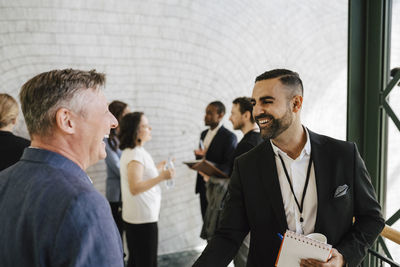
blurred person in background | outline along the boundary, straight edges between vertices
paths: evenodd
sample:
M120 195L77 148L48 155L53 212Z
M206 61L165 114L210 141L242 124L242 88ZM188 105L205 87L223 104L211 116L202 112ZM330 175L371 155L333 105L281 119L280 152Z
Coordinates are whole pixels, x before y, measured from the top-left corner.
M144 148L145 143L151 140L151 127L146 116L141 112L133 112L125 115L122 119L119 132L120 148L122 152L120 164L122 203L122 217L124 222L124 228L126 235L129 254L128 263L127 267L157 267L158 229L157 223L159 218L161 199L161 190L159 183L165 180L171 179L176 171L172 168L164 169L166 161L162 161L156 166L151 156Z
M220 101L213 101L207 105L205 112L204 120L205 126L210 127L203 131L200 136L199 148L194 151L196 159L200 159L204 158L213 163L216 167L229 176L232 170L232 166L233 154L237 144L237 138L235 134L223 126L222 122L226 109L224 104ZM203 222L205 222L205 216L208 204L207 198L206 187L207 178L205 179L203 175L199 172L196 179L195 193L199 195L200 205Z
M30 141L24 138L17 136L15 136L12 132L17 122L19 111L18 104L16 100L11 96L7 94L3 93L0 96L0 171L14 164L19 160L22 155L24 149L30 145Z
M231 163L232 167L234 159L247 152L256 146L263 142L258 126L256 123L252 113L253 109L251 98L247 97L239 97L233 100L232 104L231 114L229 118L232 124L234 130L239 130L243 133L243 137L237 145L234 151ZM206 181L208 204L204 221L201 237L208 240L212 238L219 225L226 195L229 179L225 179L216 177L209 177L202 173L203 176ZM250 234L248 234L234 259L234 263L235 267L245 267L246 265L248 252L250 241Z
M119 127L111 129L109 137L105 139L107 157L105 159L107 173L106 184L106 197L110 204L111 209L114 219L119 231L122 239L123 227L123 223L121 215L122 209L120 179L120 163L121 151L119 148L119 140L117 136L119 131ZM110 111L118 121L120 123L123 116L130 112L128 105L121 101L115 100L110 103L109 108Z
M231 117L229 118L232 123L234 130L239 130L243 133L243 137L238 144L235 150L234 155L234 159L247 152L263 142L263 138L261 136L259 128L254 118L253 113L253 105L250 97L238 97L232 103ZM234 263L235 267L245 267L247 262L247 258L250 244L250 232L245 238L237 254L234 258Z

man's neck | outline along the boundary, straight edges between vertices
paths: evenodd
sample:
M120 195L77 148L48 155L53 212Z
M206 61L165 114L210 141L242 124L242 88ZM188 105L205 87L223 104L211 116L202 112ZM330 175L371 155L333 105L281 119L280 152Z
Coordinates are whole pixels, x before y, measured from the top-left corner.
M220 124L220 121L218 124L214 125L210 125L210 130L213 130L217 128Z
M80 161L78 156L73 151L68 149L69 148L69 144L65 145L59 145L59 143L55 140L51 138L40 137L36 136L37 137L33 137L31 143L31 147L36 148L48 150L59 154L69 159L77 164L81 169L85 170L88 166L86 166L81 162ZM43 141L44 138L47 141ZM67 148L67 149L64 149L64 147Z
M299 156L305 145L307 141L307 135L305 130L301 124L297 124L299 125L294 125L282 133L277 137L271 140L275 145L293 159L295 159Z
M253 130L258 129L257 126L257 124L256 123L246 122L242 128L240 130L242 131L243 135L245 135L249 132Z

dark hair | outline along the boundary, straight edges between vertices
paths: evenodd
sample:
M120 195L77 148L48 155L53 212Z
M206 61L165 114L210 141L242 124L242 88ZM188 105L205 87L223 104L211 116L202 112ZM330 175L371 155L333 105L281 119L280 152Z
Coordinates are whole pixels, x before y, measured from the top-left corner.
M298 89L302 96L303 94L303 85L302 81L299 76L299 74L290 70L284 69L275 69L265 72L257 77L254 82L256 82L269 79L277 78L279 77L280 82L284 85L286 85L294 89L292 92L292 96Z
M231 103L239 105L239 109L241 114L243 114L247 111L249 111L250 115L250 120L253 124L255 122L252 111L253 111L253 105L251 101L251 98L247 97L239 97L232 101L234 102Z
M122 119L119 128L118 139L119 137L120 143L119 148L122 150L126 148L132 148L132 149L136 146L136 142L138 135L140 122L144 113L142 112L133 112L125 115ZM138 141L141 142L140 138Z
M120 124L122 117L124 111L127 106L127 104L121 101L115 100L109 104L109 110L114 116L117 119L118 123L119 124ZM117 137L116 128L112 128L110 131L110 134L108 139L108 143L110 146L112 150L116 151L117 149Z
M225 114L225 107L223 103L219 101L214 101L208 104L211 105L212 105L216 107L217 109L217 113L220 114Z
M78 113L83 113L85 105L80 97L81 92L88 89L99 90L105 83L105 74L96 72L95 70L85 71L70 69L54 70L37 75L26 82L22 87L19 95L22 109L27 127L30 135L35 134L44 136L51 134L52 127L55 123L55 116L58 109L62 107L66 107Z

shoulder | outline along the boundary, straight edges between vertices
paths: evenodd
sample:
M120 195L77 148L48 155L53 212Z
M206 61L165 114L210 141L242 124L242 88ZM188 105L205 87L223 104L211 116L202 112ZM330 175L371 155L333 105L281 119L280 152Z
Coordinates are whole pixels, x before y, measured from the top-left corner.
M259 132L252 131L248 133L247 133L242 139L239 144L241 143L244 144L248 145L252 147L254 147L263 142L264 141Z
M15 136L15 140L22 146L24 147L28 147L30 145L31 141L27 139L17 136Z
M73 177L66 172L58 172L59 179L56 179L52 186L47 187L46 192L47 196L44 196L47 200L40 202L46 202L48 206L48 212L56 214L64 218L70 215L73 221L67 223L75 227L83 224L87 225L93 223L96 218L103 217L108 211L108 202L94 187L90 182L88 177L80 176Z
M134 160L144 164L144 160L146 157L148 153L145 151L143 147L140 147L138 146L132 149L130 148L127 148L122 151L121 160L120 159L121 163L129 164L128 163L133 160Z
M255 160L261 157L265 156L265 154L269 151L273 154L272 149L269 143L267 142L263 142L253 147L245 153L242 154L236 158L236 161L240 164L244 164L246 165L251 162L255 162Z
M91 195L95 194L101 195L94 187L89 178L85 173L73 174L68 171L70 170L62 169L49 169L48 171L47 180L53 180L54 182L53 186L48 188L49 193L53 195L54 198L57 198L57 195L60 195L59 198L68 202L73 201L83 195L87 194Z
M131 149L133 148L127 148L122 151L122 153L121 157L127 157L140 155L144 153L142 149L139 147L134 147L136 148Z
M24 148L29 146L31 142L31 141L22 137L14 135L13 133L8 134L10 135L5 136L4 141L5 142L9 142L13 144L18 147Z
M324 135L318 134L309 130L308 130L312 147L315 146L319 146L324 147L330 151L330 152L334 152L336 151L342 153L350 152L355 150L356 146L354 142L351 142L338 139Z
M15 165L5 174L7 178L12 178L12 183L17 189L13 192L27 192L24 201L29 201L32 209L37 208L40 215L43 212L50 214L64 214L72 202L73 202L82 195L89 194L97 194L101 196L91 183L87 175L82 170L72 169L70 164L68 169L41 163L41 164L34 163L27 161L20 161Z
M235 134L234 133L223 126L221 126L218 132L219 133L224 136L231 138L229 139L234 139L236 140L237 138Z
M238 144L236 148L236 150L239 154L240 155L245 153L249 151L264 141L262 140L252 136L248 137L250 138L243 138Z

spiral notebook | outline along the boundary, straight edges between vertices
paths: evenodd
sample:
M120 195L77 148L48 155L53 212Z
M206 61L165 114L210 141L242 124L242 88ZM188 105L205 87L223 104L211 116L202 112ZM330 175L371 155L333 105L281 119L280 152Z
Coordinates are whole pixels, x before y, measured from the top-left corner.
M332 246L312 239L303 235L287 230L283 238L275 266L280 267L293 267L300 266L300 260L303 259L311 258L326 262L330 258Z

